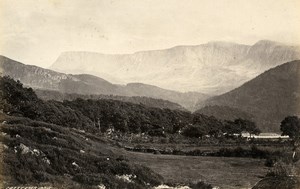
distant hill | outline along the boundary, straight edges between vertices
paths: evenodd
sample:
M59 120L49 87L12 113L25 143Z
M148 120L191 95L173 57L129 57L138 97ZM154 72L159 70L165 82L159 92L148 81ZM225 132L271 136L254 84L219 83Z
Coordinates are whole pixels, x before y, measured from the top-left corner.
M187 110L178 104L165 100L141 96L131 96L133 97L125 96L105 95L101 94L97 95L92 95L94 94L88 95L76 94L62 93L58 91L53 91L36 89L35 92L40 99L47 100L54 100L58 101L69 100L69 101L74 100L78 98L87 99L109 99L132 103L137 104L141 104L149 107L160 108L166 108L172 110L181 110L185 111Z
M194 107L197 102L197 100L201 101L205 100L210 97L210 96L197 92L184 92L186 93L177 92L170 90L163 89L152 85L148 85L140 83L130 83L126 85L126 89L131 92L137 96L145 96L146 93L148 97L166 99L168 100L179 104L192 111Z
M210 105L226 106L239 109L252 115L260 128L264 131L278 131L280 123L287 115L300 115L300 74L300 60L289 62L271 69L265 72L252 80L237 88L229 92L222 95L210 98L203 103L198 103L197 107L200 108Z
M197 101L201 101L208 98L208 96L201 93L184 93L163 89L155 86L142 84L143 83L135 84L119 85L113 84L101 78L92 75L84 74L75 75L56 72L48 69L41 68L36 66L26 65L3 56L0 56L0 68L2 68L2 75L8 75L17 80L20 80L25 85L37 89L56 91L63 93L75 93L85 95L96 94L127 96L135 96L148 97L166 100L177 103L186 108L190 108L194 106ZM170 104L160 100L164 105ZM157 104L160 101L156 101ZM172 106L168 106L169 109Z
M0 66L2 69L3 75L8 75L17 80L19 80L26 86L34 88L53 90L56 90L64 92L70 92L84 94L94 93L109 94L114 93L118 93L118 87L100 78L94 76L86 75L72 75L61 73L35 66L30 65L26 65L3 56L0 56Z
M221 94L229 91L252 79L266 70L289 61L300 59L300 51L298 46L291 46L271 41L263 40L258 42L251 46L226 42L212 42L204 44L192 46L179 46L168 49L160 50L138 52L131 54L105 54L89 52L66 52L62 53L50 68L54 70L66 73L80 74L84 73L98 76L112 82L129 83L146 83L168 89L179 91L197 91L212 95Z
M230 120L232 121L239 118L250 120L253 120L253 115L250 115L250 114L240 110L236 108L225 106L220 106L214 105L210 106L206 106L194 112L197 113L203 114L209 116L213 116L217 118L217 119L226 120Z

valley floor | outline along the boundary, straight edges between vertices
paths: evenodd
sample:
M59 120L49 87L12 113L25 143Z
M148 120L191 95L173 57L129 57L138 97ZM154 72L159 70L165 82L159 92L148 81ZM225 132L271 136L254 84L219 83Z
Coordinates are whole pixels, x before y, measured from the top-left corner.
M264 166L264 159L242 158L220 157L194 157L190 156L168 155L149 154L145 153L129 152L128 155L134 158L135 162L147 166L164 177L165 181L171 183L186 183L198 181L204 181L220 188L232 189L251 188L266 175L268 168Z

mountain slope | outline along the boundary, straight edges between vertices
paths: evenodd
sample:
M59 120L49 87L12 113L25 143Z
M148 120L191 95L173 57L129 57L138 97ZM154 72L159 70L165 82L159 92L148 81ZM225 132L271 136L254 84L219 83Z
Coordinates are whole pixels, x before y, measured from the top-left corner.
M60 101L69 100L74 100L78 98L87 99L109 99L116 100L124 102L129 102L135 104L141 104L150 107L159 108L161 109L166 108L172 110L178 110L187 111L183 107L176 103L171 102L166 100L151 98L152 97L134 96L122 96L110 95L96 94L98 95L92 94L88 95L78 94L62 93L58 91L53 91L36 89L35 92L40 99L45 100L53 100Z
M262 130L269 131L278 131L280 123L287 115L300 115L300 109L300 60L295 61L289 62L271 69L267 71L250 81L240 87L222 95L210 98L203 103L198 103L198 108L210 105L227 106L239 109L253 115L258 125Z
M195 92L184 92L186 93L177 92L170 90L163 89L152 85L148 85L140 83L128 83L125 88L133 93L137 96L145 96L146 93L148 97L156 98L167 99L170 101L175 102L182 105L186 108L192 111L197 101L197 99L200 101L206 100L210 96L201 93Z
M182 108L178 105L173 104L169 107L171 102L177 103L187 108L193 107L198 100L203 100L208 98L208 96L201 93L183 93L164 89L154 86L147 85L139 83L140 84L116 85L111 83L101 78L92 75L84 74L74 75L61 73L35 66L27 65L23 64L0 55L0 66L3 75L8 75L17 80L20 80L25 85L37 89L56 91L63 93L75 93L84 95L99 94L125 96L141 96L172 101L168 103L163 102L162 106L166 105L166 108L174 107L176 106Z
M283 44L264 40L257 43L251 46L225 42L212 42L205 44L194 46L180 46L163 50L147 51L139 52L132 54L118 54L112 55L88 52L68 52L62 53L51 67L51 69L68 73L86 73L96 75L112 81L123 81L123 83L133 83L137 82L150 84L164 88L180 91L198 91L211 94L218 94L226 92L237 87L268 69L277 65L300 58L300 54L299 47L288 46Z
M221 120L230 120L232 121L236 119L240 118L248 120L253 120L253 116L248 113L247 113L236 108L234 108L226 106L220 106L215 105L211 106L206 106L194 112L197 113L198 113L209 116L213 116Z
M92 93L96 93L109 94L117 91L117 87L110 83L100 78L84 75L70 75L61 73L31 65L26 65L10 59L4 56L0 56L0 66L2 69L2 75L8 75L17 80L20 80L25 86L29 86L33 88L37 88L53 90L59 90L65 92L71 91L75 93L81 93L85 94ZM91 82L91 77L95 81Z

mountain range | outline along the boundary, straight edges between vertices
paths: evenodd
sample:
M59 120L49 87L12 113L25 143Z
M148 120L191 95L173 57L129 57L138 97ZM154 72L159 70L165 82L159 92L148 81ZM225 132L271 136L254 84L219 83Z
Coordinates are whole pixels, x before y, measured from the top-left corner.
M26 86L34 88L39 96L45 99L72 99L76 97L113 99L160 108L179 109L186 109L222 119L232 120L238 118L249 119L255 121L262 131L279 131L280 120L289 115L300 115L300 65L300 61L295 59L299 58L299 48L269 41L260 41L252 46L242 45L232 43L214 42L196 46L181 46L166 50L141 52L129 55L107 55L92 53L75 52L63 53L52 67L59 67L67 69L83 69L81 74L69 74L42 68L36 66L26 65L0 55L0 70L3 75L8 75L15 79L20 81ZM121 77L124 70L128 70L128 77L136 77L135 73L147 77L146 69L150 74L156 72L157 76L152 75L152 80L167 83L171 80L177 79L177 87L183 87L181 78L189 80L189 85L196 85L201 88L200 82L210 82L208 90L202 89L211 95L195 92L180 92L142 83L143 79L138 82L123 84L114 84L100 77L84 73L90 69L95 71L101 70L105 73L109 73L113 76ZM229 91L218 95L221 91ZM131 64L129 60L135 60ZM75 65L70 66L72 61ZM197 77L193 78L198 71ZM151 65L153 60L157 61ZM88 66L83 66L85 62Z
M162 50L144 51L131 54L105 54L90 52L65 52L60 55L50 68L50 69L66 73L79 74L85 73L95 75L114 83L136 83L136 82L153 85L168 89L179 91L196 91L211 95L221 94L229 91L239 86L267 70L283 63L294 60L300 59L300 51L298 46L291 46L267 40L263 40L251 45L247 45L225 42L211 42L204 44L193 46L179 46L168 49Z
M267 71L239 87L227 93L207 99L206 101L197 103L197 107L201 113L215 116L220 118L220 110L223 116L224 112L229 113L226 107L234 108L253 116L253 119L263 131L279 131L280 123L286 116L293 115L300 116L300 60L296 60L278 66ZM220 108L221 105L224 108Z
M96 76L85 74L80 74L76 75L72 74L66 74L35 66L30 65L26 65L3 56L0 56L0 68L2 68L2 75L8 75L13 78L22 82L26 86L42 90L59 91L60 93L71 94L76 94L87 95L94 94L126 96L141 96L155 98L151 100L160 99L167 100L162 103L168 108L174 109L176 107L183 110L182 106L189 109L195 105L197 101L206 99L208 96L204 94L195 92L186 93L178 92L140 83L130 83L126 85L116 85ZM141 100L137 98L128 100L129 98L116 97L111 98L126 99L125 101L132 101L141 102Z

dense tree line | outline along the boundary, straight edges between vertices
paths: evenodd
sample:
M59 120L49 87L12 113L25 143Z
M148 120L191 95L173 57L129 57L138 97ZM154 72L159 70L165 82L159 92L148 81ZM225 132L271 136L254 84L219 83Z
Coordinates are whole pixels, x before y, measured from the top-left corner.
M132 132L134 133L147 132L151 130L157 130L162 132L173 133L177 132L180 128L184 127L190 120L192 116L188 112L165 109L161 109L149 107L146 106L106 99L98 100L90 100L77 99L72 101L64 101L62 104L73 109L80 112L95 122L95 126L98 119L100 122L102 132L106 130L112 126L117 130L124 132Z
M225 132L231 134L247 131L254 134L259 132L253 122L247 120L237 119L234 121L221 121L212 116L207 116L197 113L193 114L185 111L165 109L150 107L144 105L108 99L77 99L69 101L58 102L53 100L47 101L40 100L31 88L24 88L22 84L8 77L3 77L0 82L1 96L2 101L0 109L9 114L27 117L31 119L37 120L64 126L82 129L93 132L97 130L103 132L108 129L112 128L121 132L140 133L147 133L151 135L163 136L167 134L181 133L188 137L201 137L208 135L217 137L222 135Z
M54 101L48 101L46 102L39 99L31 88L25 88L19 81L15 81L9 77L5 76L5 77L0 78L0 99L1 97L0 106L0 110L10 115L27 117L34 120L43 121L54 124L82 129L91 130L95 130L92 126L92 121L85 116L80 112L74 110L64 105L60 102Z

